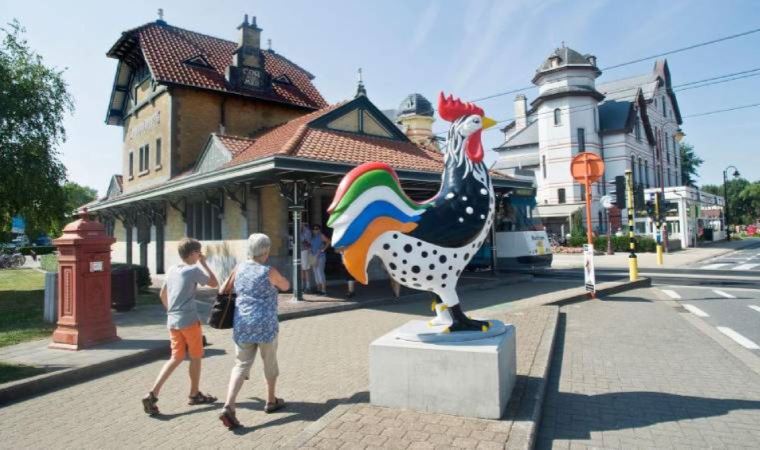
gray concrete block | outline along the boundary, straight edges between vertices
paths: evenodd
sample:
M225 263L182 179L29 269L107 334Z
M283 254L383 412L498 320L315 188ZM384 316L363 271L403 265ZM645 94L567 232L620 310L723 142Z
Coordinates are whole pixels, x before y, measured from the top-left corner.
M57 302L58 298L57 291L57 286L58 272L46 272L45 276L44 303L43 318L46 322L55 323L57 322Z
M494 337L466 342L440 344L405 341L396 338L395 330L375 340L370 346L370 403L380 406L411 409L464 416L494 419L502 418L516 380L516 333L513 325L508 325L505 333Z

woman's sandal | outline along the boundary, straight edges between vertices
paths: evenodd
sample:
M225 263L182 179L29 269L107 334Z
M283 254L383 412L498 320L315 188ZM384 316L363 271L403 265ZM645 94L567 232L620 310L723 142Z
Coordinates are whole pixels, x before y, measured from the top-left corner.
M222 422L229 430L233 430L242 426L238 420L237 421L236 415L228 406L224 406L222 413L219 416L219 418Z
M154 394L153 392L149 392L148 395L142 398L142 402L145 413L151 416L155 416L155 415L159 414L159 410L156 404L158 402L158 398Z
M192 405L209 404L216 402L217 398L210 395L206 395L199 391L196 395L187 397L189 398L188 405Z
M280 398L276 398L276 401L273 403L266 403L264 410L265 413L269 414L281 409L285 406L285 404L284 400Z

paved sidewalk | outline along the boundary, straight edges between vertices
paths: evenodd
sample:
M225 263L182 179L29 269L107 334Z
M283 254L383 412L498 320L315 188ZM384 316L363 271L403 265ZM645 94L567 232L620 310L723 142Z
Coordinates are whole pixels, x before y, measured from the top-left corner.
M264 388L260 373L262 365L257 361L250 381L246 383L241 393L238 416L245 427L237 433L228 432L215 417L221 405L194 407L186 405L188 384L184 364L161 391L159 405L163 414L157 418L147 417L142 411L139 400L146 392L164 361L157 361L3 407L0 428L4 446L11 448L100 448L111 445L134 448L181 448L252 447L267 448L285 444L309 425L340 404L366 403L368 399L368 346L375 338L413 318L430 317L429 302L422 301L381 306L287 321L281 324L278 356L281 374L278 384L278 395L286 399L288 406L283 412L269 415L262 413ZM234 353L229 331L205 329L211 345L206 351L201 388L220 397L224 396ZM463 296L462 303L468 312L510 301L538 295L571 284L528 282L515 287L472 291ZM492 311L487 315L498 318L503 316ZM530 339L517 338L526 344Z
M680 268L691 265L703 260L753 245L757 245L760 239L747 239L738 241L724 241L698 247L671 252L664 255L664 266L657 266L656 253L637 253L638 265L639 269L672 268ZM628 252L617 252L613 255L595 255L594 264L597 269L618 268L628 268ZM583 253L578 254L554 254L551 268L556 269L583 268Z
M44 368L46 372L37 376L0 384L0 405L43 391L95 377L110 371L117 370L165 356L168 351L168 337L165 325L166 315L162 306L142 305L129 312L113 312L114 322L117 326L117 334L122 340L75 352L48 348L49 338L37 340L0 348L0 361ZM294 302L290 294L280 294L278 308L280 321L296 318L400 302L419 301L429 298L429 294L407 289L402 290L400 299L394 299L387 282L376 282L369 285L357 287L355 298L349 299L336 297L307 295L304 301ZM460 281L460 289L476 291L521 283L532 279L528 274L502 274L496 279L489 274L465 274ZM206 318L216 292L212 289L200 290L198 306L201 317Z
M657 295L648 288L616 295L604 301L590 301L562 307L551 374L536 448L760 448L760 376L683 318L671 301L656 301Z

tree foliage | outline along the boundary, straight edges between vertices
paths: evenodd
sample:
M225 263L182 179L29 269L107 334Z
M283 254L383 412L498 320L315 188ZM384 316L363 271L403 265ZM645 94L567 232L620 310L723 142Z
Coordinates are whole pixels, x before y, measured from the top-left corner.
M699 175L698 173L699 167L703 164L704 160L696 155L693 145L683 142L679 146L681 169L681 180L684 185L690 186L694 186Z
M727 197L729 224L750 224L755 222L760 216L760 180L752 183L743 178L727 179L725 195L723 186L713 185L704 185L701 189L706 192L717 195Z
M5 28L0 28L0 139L0 224L8 224L11 216L18 214L24 217L29 225L36 229L50 229L55 227L63 214L65 203L63 184L66 178L66 170L59 158L57 146L66 140L63 122L65 115L73 111L73 103L61 71L44 65L41 57L32 50L23 36L24 30L15 19Z

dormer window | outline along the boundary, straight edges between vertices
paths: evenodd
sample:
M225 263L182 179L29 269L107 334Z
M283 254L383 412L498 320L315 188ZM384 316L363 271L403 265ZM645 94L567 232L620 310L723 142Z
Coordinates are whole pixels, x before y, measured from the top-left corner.
M273 79L274 82L289 85L293 85L292 81L287 75L283 74L278 76Z
M558 56L554 55L555 56L550 57L550 64L551 68L555 68L559 67L560 59Z
M589 55L587 59L587 60L592 66L596 66L596 57L592 55Z
M184 64L195 67L202 68L212 68L211 64L208 61L204 55L197 55L183 61Z

